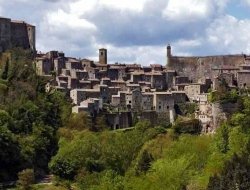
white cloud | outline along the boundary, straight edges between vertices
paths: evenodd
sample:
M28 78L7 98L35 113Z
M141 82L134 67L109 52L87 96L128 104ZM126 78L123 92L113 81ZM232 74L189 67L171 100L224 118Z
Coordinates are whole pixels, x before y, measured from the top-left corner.
M126 10L127 9L135 11L140 11L142 10L144 5L147 0L136 0L132 2L128 0L122 0L116 1L118 0L99 0L99 2L98 2L100 6L107 6L112 8L124 10L124 9Z
M93 11L98 4L98 0L79 0L75 2L73 2L69 5L70 9L70 13L76 15L80 16L84 13L88 11Z
M243 3L246 5L250 6L250 0L242 0L242 4Z
M223 11L226 5L229 0L184 0L186 1L180 0L169 0L168 4L164 11L163 12L163 16L164 16L169 20L177 21L190 22L195 21L201 19L207 19L215 14L219 13Z
M66 55L71 56L93 58L97 59L98 49L102 47L108 48L108 58L110 62L123 62L132 63L136 62L145 65L153 63L165 64L166 48L164 44L171 43L174 55L201 55L221 53L231 53L250 52L250 46L248 40L250 37L250 20L239 20L233 17L226 16L225 8L230 0L120 0L39 0L35 1L25 0L0 0L0 15L17 19L22 19L37 26L37 50L48 51L53 49L65 51ZM246 4L250 5L250 0L240 0Z
M175 41L175 46L184 47L197 47L202 45L202 43L201 39L193 39L191 40L182 39L178 40L176 43Z
M61 27L66 26L74 28L74 27L77 28L89 29L96 30L96 26L92 23L88 21L85 19L81 18L76 15L68 13L60 9L59 10L52 12L47 13L46 18L47 16L48 24L50 25L63 26Z
M250 28L250 20L248 19L243 20L239 20L232 16L228 15L226 15L215 20L206 31L207 35L207 42L216 49L220 51L220 52L231 53L250 53L250 32L249 34Z
M210 9L208 5L208 0L202 0L204 1L196 0L187 0L183 1L179 0L169 0L168 4L166 8L163 13L164 16L171 20L176 20L187 19L190 21L189 19L198 17L198 18L202 17L203 18L210 14Z

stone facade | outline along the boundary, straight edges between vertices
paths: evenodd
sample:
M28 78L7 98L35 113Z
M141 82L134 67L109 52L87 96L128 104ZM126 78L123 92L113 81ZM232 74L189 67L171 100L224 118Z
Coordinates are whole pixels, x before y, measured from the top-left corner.
M71 98L74 105L72 112L87 111L90 116L94 116L100 112L107 116L108 124L112 129L126 128L132 126L133 119L148 119L153 125L174 123L175 117L175 105L190 102L194 102L198 104L198 109L195 114L196 118L200 120L204 132L211 132L219 123L217 117L222 118L226 117L223 110L218 106L210 104L207 99L208 90L213 88L219 87L219 81L224 80L230 88L248 88L250 79L250 59L240 55L230 56L190 57L189 58L172 56L170 45L167 49L167 57L168 63L167 68L161 65L155 64L146 67L142 67L138 64L122 64L118 63L112 64L107 64L107 50L103 48L99 50L99 59L97 62L86 59L79 60L75 58L65 57L64 53L53 51L43 54L38 54L36 60L37 73L42 76L52 74L54 79L47 88L54 86L57 90L69 92Z
M2 18L1 16L0 21L0 52L16 47L21 47L25 49L30 49L34 52L36 52L36 37L35 26L25 23L27 22L21 21L15 21L8 18Z

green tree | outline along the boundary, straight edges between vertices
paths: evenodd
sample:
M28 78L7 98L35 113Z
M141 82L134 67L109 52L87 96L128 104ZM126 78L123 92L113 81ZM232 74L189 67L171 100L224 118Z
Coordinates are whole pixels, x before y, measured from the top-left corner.
M153 158L151 154L146 150L144 150L140 156L139 154L139 159L136 165L135 171L136 169L136 174L145 173L149 170L152 163L154 159Z
M214 176L210 178L207 190L237 190L235 189L243 190L250 189L250 180L249 182L250 176L250 169L249 156L247 155L243 155L240 157L236 155L234 155L231 160L227 162L223 170L220 175Z
M9 59L7 59L2 73L2 77L1 78L5 80L8 78L9 66Z
M183 118L178 118L173 126L173 128L175 132L175 133L179 134L184 133L195 134L193 135L197 134L200 134L202 129L202 127L199 120L197 119L191 119L187 118L181 119Z
M75 113L71 114L71 115L68 122L67 126L68 128L80 131L82 130L91 128L92 126L90 119L87 113L85 112L81 112L77 114Z
M217 132L215 137L215 141L216 145L218 151L222 153L227 153L227 152L229 149L229 128L227 124L224 124L218 128L216 132Z
M20 148L16 138L15 137L5 126L1 126L0 129L0 175L0 181L8 180L9 179L13 179L16 177L16 173L19 168L20 160Z

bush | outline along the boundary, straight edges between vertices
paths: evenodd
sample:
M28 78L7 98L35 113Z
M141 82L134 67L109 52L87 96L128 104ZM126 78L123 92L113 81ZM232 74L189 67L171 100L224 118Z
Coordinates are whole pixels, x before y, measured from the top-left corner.
M31 185L34 184L35 180L34 171L33 169L26 169L18 173L18 183L17 181L19 189L26 190L27 190L31 189Z
M198 119L182 119L178 118L176 121L176 122L173 127L174 131L179 134L183 133L196 134L200 134L202 129L202 125L201 127L200 122Z

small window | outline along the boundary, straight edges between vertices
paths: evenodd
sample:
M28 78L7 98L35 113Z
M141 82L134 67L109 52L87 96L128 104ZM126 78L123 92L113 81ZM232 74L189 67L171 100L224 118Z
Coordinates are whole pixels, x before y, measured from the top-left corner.
M159 109L161 109L161 106L159 106Z
M131 103L131 101L128 102Z

